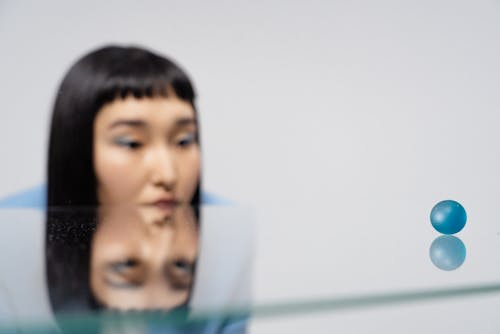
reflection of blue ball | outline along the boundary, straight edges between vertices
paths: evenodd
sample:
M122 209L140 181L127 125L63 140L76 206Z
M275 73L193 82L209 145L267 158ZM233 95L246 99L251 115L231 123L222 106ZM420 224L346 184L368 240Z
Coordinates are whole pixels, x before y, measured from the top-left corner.
M466 254L466 249L464 243L457 237L448 235L444 235L439 237L435 239L431 245L430 250L430 257L435 266L442 270L449 271L454 270L461 266L465 260Z
M431 222L434 228L439 232L445 234L454 234L462 230L465 225L467 218L465 210L461 204L455 201L451 200L446 200L438 203L434 206L431 212L430 217Z

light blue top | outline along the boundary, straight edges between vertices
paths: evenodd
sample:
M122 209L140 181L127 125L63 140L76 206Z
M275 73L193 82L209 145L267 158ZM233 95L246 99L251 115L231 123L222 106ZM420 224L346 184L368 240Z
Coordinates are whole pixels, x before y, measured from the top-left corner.
M31 208L44 209L46 204L46 185L42 184L13 194L0 199L0 208ZM209 205L229 205L233 203L228 200L207 192L203 191L201 197L202 204Z

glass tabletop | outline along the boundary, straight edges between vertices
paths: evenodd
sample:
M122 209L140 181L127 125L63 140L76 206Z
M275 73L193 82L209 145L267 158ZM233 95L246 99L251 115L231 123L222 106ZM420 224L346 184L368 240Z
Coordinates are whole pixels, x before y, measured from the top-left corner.
M1 263L0 282L0 333L23 332L86 332L112 333L125 331L136 333L169 332L304 332L365 332L377 330L388 332L436 332L440 330L495 332L500 326L497 311L500 305L500 213L491 202L469 200L461 202L468 214L464 229L454 235L443 235L432 227L429 215L437 201L401 200L343 200L330 205L268 206L257 209L236 205L208 205L197 208L179 207L168 213L135 207L21 209L1 209L0 214Z
M256 314L273 316L257 318L252 327L256 332L332 332L353 333L376 332L394 333L449 332L468 333L473 332L496 333L500 327L498 312L500 301L500 213L493 199L477 199L470 197L460 201L467 213L467 221L463 229L454 235L444 235L433 228L430 218L432 208L443 199L391 198L386 196L376 199L337 199L329 205L310 205L285 208L268 207L259 211L261 220L269 223L259 225L257 241L256 270L256 305L264 305Z

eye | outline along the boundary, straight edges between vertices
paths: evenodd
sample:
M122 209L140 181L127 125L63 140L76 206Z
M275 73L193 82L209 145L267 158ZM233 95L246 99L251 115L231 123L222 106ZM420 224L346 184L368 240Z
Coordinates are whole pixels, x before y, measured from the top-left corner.
M178 260L174 262L174 268L179 272L185 274L191 274L193 271L193 264L189 263L188 261L182 260Z
M184 148L182 147L187 147L196 142L196 136L194 133L191 133L180 136L176 141L176 145L179 147Z
M135 259L126 259L126 260L114 262L110 264L110 268L114 271L119 273L123 273L127 271L135 268L139 266L139 261Z
M143 143L137 140L136 140L129 138L123 137L119 137L114 140L114 143L119 146L134 150L139 148L142 147Z

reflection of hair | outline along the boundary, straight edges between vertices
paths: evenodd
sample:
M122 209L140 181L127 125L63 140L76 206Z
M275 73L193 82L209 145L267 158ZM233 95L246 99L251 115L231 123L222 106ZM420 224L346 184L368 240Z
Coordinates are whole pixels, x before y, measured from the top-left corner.
M51 126L48 161L48 187L47 206L76 205L97 205L96 178L93 162L93 123L98 110L105 104L117 99L131 95L137 98L163 96L173 93L179 98L191 104L196 111L194 89L188 77L176 64L165 58L143 49L135 47L125 47L109 46L94 51L84 56L71 67L63 80L58 92L53 111ZM198 187L192 202L198 205L200 196Z
M67 312L97 309L98 305L89 288L89 262L91 241L96 228L96 214L94 210L49 210L47 214L46 231L46 271L49 296L52 307L55 312Z
M48 293L51 305L56 315L77 312L82 313L101 309L103 306L95 297L90 286L90 268L92 240L99 224L96 217L99 216L94 208L80 209L59 208L48 211L45 236L45 259ZM184 303L173 308L170 312L175 312L189 309L188 305L192 291L192 285L188 298ZM199 221L195 218L194 225L198 228Z

